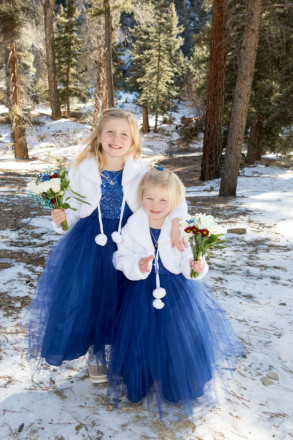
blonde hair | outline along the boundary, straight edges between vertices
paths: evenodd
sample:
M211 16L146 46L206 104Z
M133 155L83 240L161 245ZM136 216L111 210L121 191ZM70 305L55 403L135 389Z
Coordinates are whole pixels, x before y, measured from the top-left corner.
M177 175L171 171L165 168L158 167L153 167L144 175L139 184L137 192L137 198L140 203L142 203L144 192L148 185L157 185L167 189L169 194L170 211L176 208L183 200L185 193L185 188L183 184Z
M100 140L103 128L108 121L112 119L126 119L130 126L130 130L132 138L132 144L128 152L125 157L125 160L127 155L132 154L133 158L136 159L140 157L142 153L139 130L138 124L136 119L133 114L127 111L116 108L110 108L105 110L99 118L97 126L94 130L92 134L84 141L85 147L81 153L77 156L76 161L76 165L78 165L84 160L88 158L95 157L100 171L103 170L106 162L103 153L102 146Z

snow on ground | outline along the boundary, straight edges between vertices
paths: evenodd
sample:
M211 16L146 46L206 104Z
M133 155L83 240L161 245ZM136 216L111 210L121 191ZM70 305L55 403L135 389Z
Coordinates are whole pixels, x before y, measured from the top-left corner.
M91 385L87 375L85 358L60 369L49 367L39 376L31 377L29 364L26 358L26 341L19 325L33 292L49 248L58 238L53 232L48 212L33 210L13 224L2 225L0 247L1 263L0 338L0 393L0 439L39 440L55 439L132 440L150 439L167 440L235 440L239 439L260 440L288 440L293 437L292 355L293 351L292 325L293 239L293 169L259 165L244 169L238 180L237 197L222 201L217 198L219 184L217 180L186 189L191 211L217 212L220 227L227 233L228 247L220 254L214 254L210 260L210 272L206 278L228 315L234 328L244 343L247 356L240 359L231 388L229 399L205 414L195 412L193 420L181 417L178 408L167 408L161 422L155 411L155 406L135 405L125 402L118 411L105 405L106 385ZM14 161L9 144L8 127L0 124L0 173L4 178L0 199L4 212L15 209L15 216L29 201L25 195L25 185L34 173L53 164L57 157L64 156L70 162L80 148L81 139L89 132L90 126L68 120L51 121L44 108L36 110L36 117L44 124L32 127L28 137L30 153L36 159L32 161ZM178 138L176 130L166 126L171 135L150 133L144 136L144 154L149 155L168 153L167 143ZM141 121L141 115L130 94L122 106L133 111ZM200 145L195 143L192 149L196 155ZM235 228L244 228L246 233L240 235ZM177 120L184 113L181 108Z

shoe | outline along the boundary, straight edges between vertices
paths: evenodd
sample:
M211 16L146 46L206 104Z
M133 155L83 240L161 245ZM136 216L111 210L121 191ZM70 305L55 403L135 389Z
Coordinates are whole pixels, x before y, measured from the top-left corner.
M89 377L92 383L107 383L108 381L108 367L104 365L100 366L89 366L88 369L89 373Z

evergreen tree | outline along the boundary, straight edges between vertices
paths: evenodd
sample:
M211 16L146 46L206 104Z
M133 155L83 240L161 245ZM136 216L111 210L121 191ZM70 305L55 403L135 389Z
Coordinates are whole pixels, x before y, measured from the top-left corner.
M256 160L260 160L263 152L267 150L284 152L292 147L292 137L290 137L290 128L293 122L292 105L292 92L293 76L292 72L293 46L293 35L290 27L293 19L293 11L288 2L277 4L271 0L264 4L256 61L250 101L248 110L245 140L247 144L247 161L252 164ZM237 0L233 0L231 9L230 32L230 45L226 73L226 82L225 86L226 94L226 105L224 128L228 123L231 111L231 106L236 80L239 48L244 22L238 18L244 15L244 5Z
M84 71L80 64L82 48L82 43L79 34L80 23L79 18L79 13L75 5L74 0L68 0L66 8L60 5L60 11L57 17L57 33L55 41L57 75L59 87L58 91L61 104L65 104L67 116L70 117L70 99L76 97L81 100L85 100L87 96L84 90L85 89L84 78Z
M191 54L194 46L194 42L193 37L198 34L203 26L210 22L211 18L211 2L204 0L175 0L175 5L177 13L179 18L179 22L183 27L183 51L184 55L189 57Z
M127 81L133 88L137 92L141 95L143 90L143 87L139 79L145 76L145 66L150 62L151 56L148 50L150 46L150 28L152 27L155 20L155 9L152 2L146 3L139 3L135 12L134 17L137 24L131 29L132 37L134 40L131 52L131 60L129 72L129 76ZM146 133L150 131L149 120L148 104L146 100L141 99L140 104L143 110L143 117L142 132Z
M259 48L257 55L254 79L252 87L252 93L248 116L249 133L248 144L248 162L253 164L255 160L260 160L262 152L266 150L279 151L285 154L289 150L293 151L291 128L293 124L292 108L293 104L293 34L290 28L293 17L293 11L289 4L283 3L274 5L264 10L263 23L260 34Z
M178 91L175 86L174 77L174 66L175 54L181 44L181 40L178 35L182 30L178 25L174 5L164 0L160 0L150 6L151 27L147 21L137 25L134 33L136 40L132 53L132 57L137 67L135 74L135 80L139 85L140 95L137 102L143 107L146 107L155 114L155 122L154 131L156 132L158 128L158 120L159 114L165 113L172 104L172 100L178 95Z
M182 34L184 30L184 25L179 25L179 21L174 2L173 4L172 2L169 11L169 24L166 28L166 32L168 36L167 43L169 50L170 63L174 73L174 81L175 89L178 90L184 85L184 81L186 76L186 69L185 64L186 60L183 52L181 49L183 42Z
M210 23L209 23L202 27L198 35L193 36L193 40L194 46L190 57L186 65L186 80L182 92L182 96L192 102L194 105L195 110L197 114L203 115L205 111L205 106L207 95L207 82L208 76L209 56L210 52L209 52L211 29Z

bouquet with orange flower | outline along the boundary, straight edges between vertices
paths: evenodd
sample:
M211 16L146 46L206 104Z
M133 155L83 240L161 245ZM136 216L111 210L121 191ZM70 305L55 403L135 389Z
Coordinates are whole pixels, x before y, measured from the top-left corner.
M40 173L27 185L28 191L28 197L33 198L36 204L49 208L60 208L76 210L77 209L71 207L67 201L72 197L67 197L63 200L64 195L67 190L74 194L73 198L83 203L90 204L84 200L85 196L79 194L73 191L70 187L70 183L65 168L61 164L58 170L53 170L49 168L42 173ZM63 230L66 231L69 229L67 221L66 219L61 225Z
M223 246L224 240L219 239L219 237L225 234L217 234L217 224L216 220L213 216L200 213L180 222L180 228L181 236L190 243L194 261L198 261L202 257L210 255L210 250L215 249L222 249L226 246ZM191 272L191 278L196 278L199 274L192 269Z

